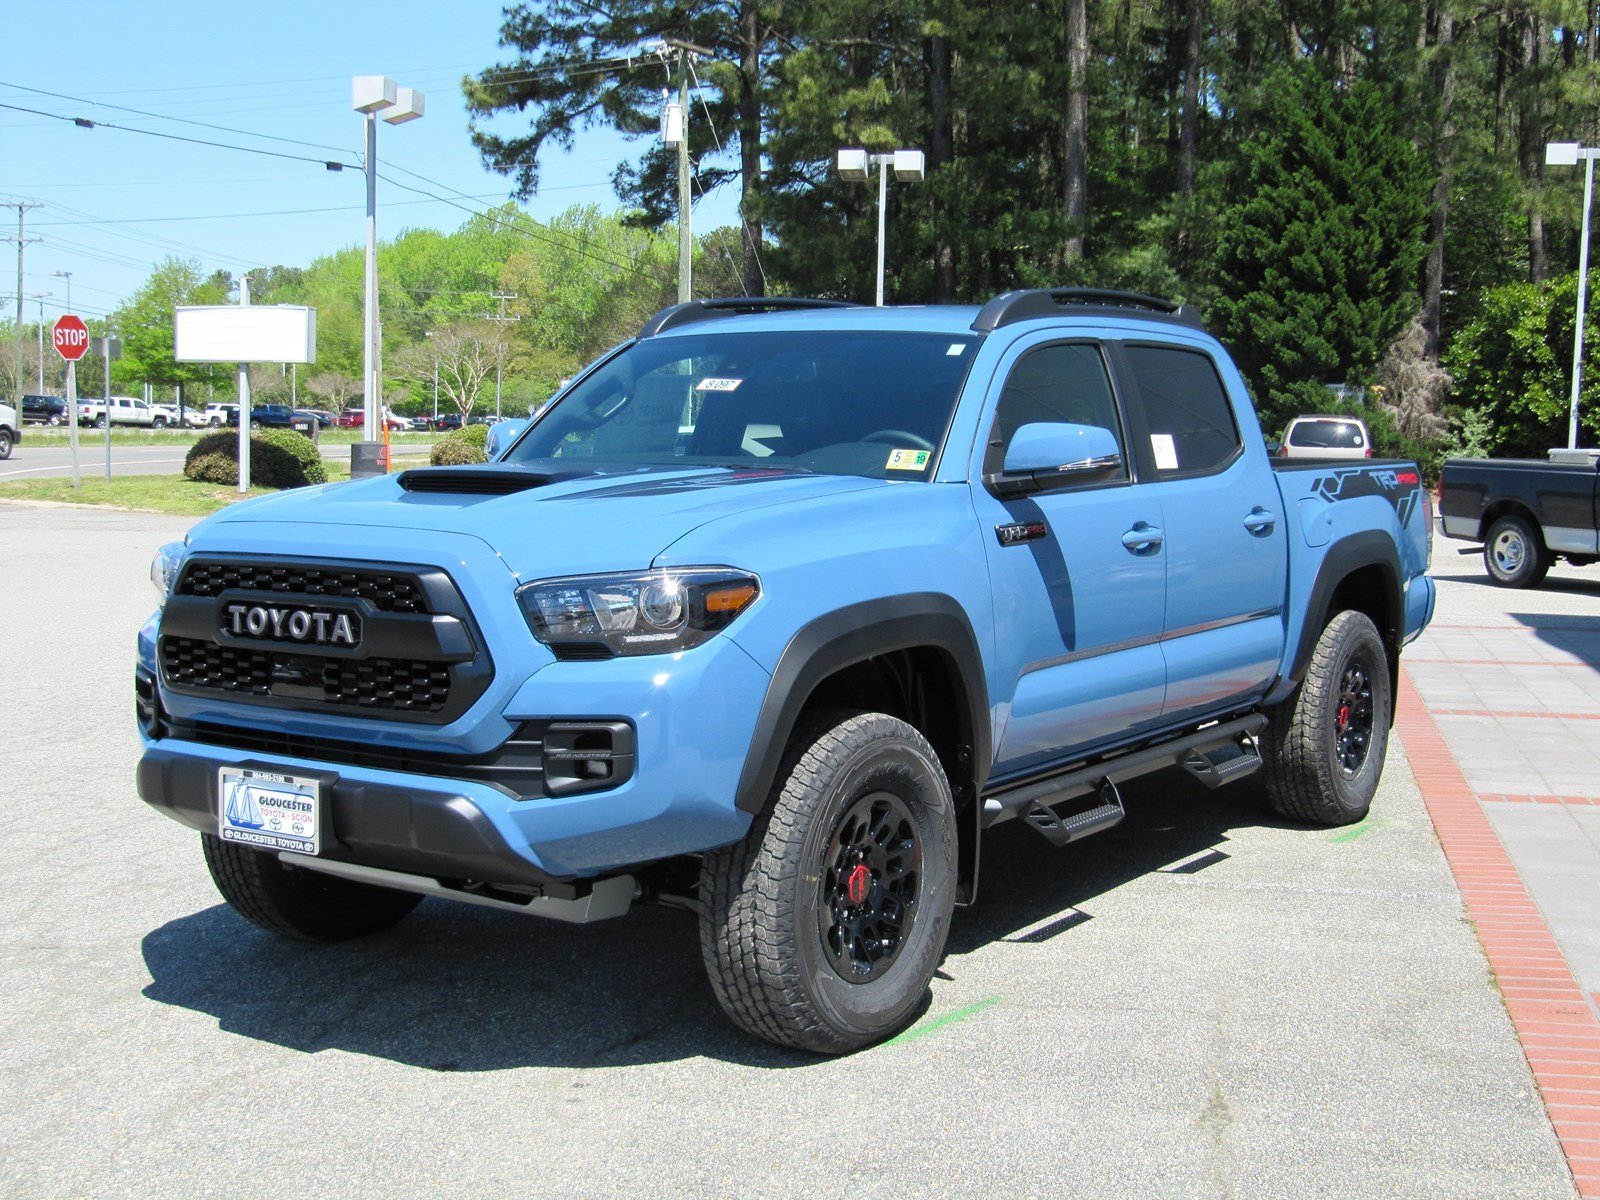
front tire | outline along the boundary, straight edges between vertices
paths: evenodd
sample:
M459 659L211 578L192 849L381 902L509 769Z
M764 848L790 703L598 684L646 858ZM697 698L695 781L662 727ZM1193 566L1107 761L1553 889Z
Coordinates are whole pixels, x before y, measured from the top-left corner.
M1305 676L1293 696L1268 710L1269 725L1260 738L1269 799L1281 816L1333 827L1358 822L1367 815L1383 769L1391 720L1391 686L1388 654L1376 627L1364 613L1346 610L1335 615L1320 634Z
M422 899L419 895L356 882L283 864L274 854L249 849L208 834L201 835L206 864L221 896L236 912L258 927L279 935L305 941L334 942L370 934L390 927L408 915Z
M797 731L780 769L768 807L754 822L744 841L706 855L702 868L701 952L717 998L728 1015L748 1032L782 1045L825 1054L847 1053L881 1041L909 1025L922 1005L947 937L955 897L957 841L951 789L935 753L916 728L885 714L834 711Z
M1483 552L1485 567L1492 581L1499 586L1519 589L1535 586L1543 580L1551 567L1551 558L1538 533L1527 520L1519 516L1507 515L1497 519L1489 529Z

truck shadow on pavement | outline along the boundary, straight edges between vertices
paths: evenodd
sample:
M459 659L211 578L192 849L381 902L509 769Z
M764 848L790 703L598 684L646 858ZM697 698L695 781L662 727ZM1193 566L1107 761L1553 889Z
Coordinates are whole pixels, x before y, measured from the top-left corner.
M1539 583L1533 591L1580 596L1600 597L1600 570L1595 570L1592 578L1574 578L1569 576L1552 574ZM1498 590L1505 590L1492 582L1482 566L1481 559L1474 558L1463 562L1459 570L1430 570L1429 574L1437 582L1465 583Z
M1595 669L1600 669L1600 617L1575 614L1541 614L1513 612L1506 614L1529 629L1538 640L1551 648L1570 655Z
M289 942L254 929L221 903L172 921L145 935L141 950L152 979L143 994L156 1002L211 1015L225 1031L307 1053L333 1048L439 1071L487 1071L525 1067L604 1067L706 1057L772 1069L824 1062L747 1037L724 1018L702 970L695 918L681 911L644 906L623 919L580 928L429 899L397 928L371 938L334 945ZM1176 770L1125 788L1130 816L1119 828L1063 849L1055 849L1018 822L993 830L986 843L980 903L955 915L948 953L962 955L1018 933L1153 870L1183 863L1226 842L1231 828L1279 823L1265 806L1258 779L1212 794Z

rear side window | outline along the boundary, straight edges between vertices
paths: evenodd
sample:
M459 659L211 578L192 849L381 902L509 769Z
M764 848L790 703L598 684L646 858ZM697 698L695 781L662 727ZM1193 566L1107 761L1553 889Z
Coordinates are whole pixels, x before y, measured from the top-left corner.
M1227 395L1209 357L1197 352L1160 347L1129 345L1122 351L1141 400L1155 469L1162 476L1202 475L1223 469L1242 451L1242 442Z
M1360 449L1365 446L1366 440L1358 424L1350 421L1313 420L1296 422L1290 432L1289 444L1296 447L1319 448Z

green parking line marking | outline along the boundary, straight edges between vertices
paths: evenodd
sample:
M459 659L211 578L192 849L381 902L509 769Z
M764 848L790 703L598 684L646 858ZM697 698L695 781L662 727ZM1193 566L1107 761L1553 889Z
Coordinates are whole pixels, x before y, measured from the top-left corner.
M911 1028L884 1043L887 1046L902 1044L938 1031L948 1026L972 1016L1000 1002L1001 996L992 996L960 1008Z
M1328 841L1335 844L1349 842L1361 836L1382 824L1382 822L1369 816L1360 823L1330 837Z

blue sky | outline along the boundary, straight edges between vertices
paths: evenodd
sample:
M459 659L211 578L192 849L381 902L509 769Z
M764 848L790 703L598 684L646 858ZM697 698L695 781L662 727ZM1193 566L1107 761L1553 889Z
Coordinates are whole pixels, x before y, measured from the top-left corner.
M498 43L503 4L496 0L386 0L382 4L294 0L263 4L93 2L8 5L0 57L0 104L286 154L358 162L362 119L349 108L352 74L385 74L427 93L427 117L396 128L379 123L378 160L382 173L437 192L399 167L492 205L510 196L510 180L487 171L469 141L459 82L462 75L511 57ZM29 236L43 239L26 247L24 292L54 292L44 303L47 321L64 309L65 281L52 273L70 270L73 307L88 317L106 313L141 283L154 263L171 253L236 273L257 265L298 265L364 238L364 197L361 171L328 172L322 165L102 128L82 129L68 122L0 107L0 199L44 202L27 216ZM549 217L576 202L618 206L608 181L617 162L646 148L603 130L578 137L571 152L546 161L542 192L527 204L536 217ZM455 229L469 213L379 181L379 237L414 227ZM736 215L733 185L696 207L696 232L731 223ZM0 292L14 293L14 242L0 243ZM274 141L176 123L171 116L291 139ZM15 210L0 209L7 237L15 237ZM109 104L142 109L158 118L117 111ZM39 311L30 298L25 320Z

